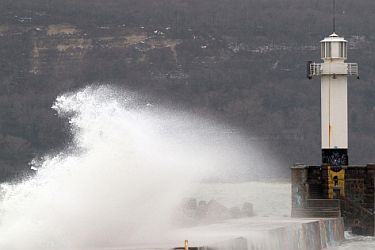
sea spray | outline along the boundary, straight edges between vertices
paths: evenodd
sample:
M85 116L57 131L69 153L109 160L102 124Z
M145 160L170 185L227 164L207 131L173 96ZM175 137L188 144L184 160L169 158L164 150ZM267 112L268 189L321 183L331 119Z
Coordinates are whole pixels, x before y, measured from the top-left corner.
M246 153L240 151L235 135L228 136L228 131L211 121L207 121L185 113L176 113L139 101L134 94L108 86L91 86L74 93L59 96L53 106L59 116L69 120L73 141L66 151L46 156L40 161L35 161L32 166L37 172L35 176L18 184L5 184L1 186L2 200L0 206L0 249L60 249L131 245L141 242L145 244L163 236L164 232L172 230L175 210L183 199L195 191L194 184L204 179L218 176L231 166L244 166L249 163Z

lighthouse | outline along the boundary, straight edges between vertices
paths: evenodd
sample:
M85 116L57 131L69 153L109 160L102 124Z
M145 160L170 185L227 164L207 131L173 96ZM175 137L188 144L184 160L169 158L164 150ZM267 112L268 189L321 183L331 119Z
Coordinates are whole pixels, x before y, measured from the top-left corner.
M307 64L307 77L310 79L315 76L321 77L321 137L322 159L322 164L331 166L333 168L341 168L339 167L349 165L348 156L348 76L354 76L359 77L357 63L346 63L347 57L348 43L344 38L339 36L335 32L323 39L320 43L320 47L322 63L314 63L310 61Z
M321 99L321 147L322 153L321 162L316 165L295 164L291 168L292 196L292 217L320 218L325 217L331 217L343 218L345 223L345 229L350 230L355 234L370 236L375 236L375 164L359 165L349 165L348 148L348 77L353 76L359 78L358 63L347 63L348 53L348 41L335 33L335 0L333 0L333 33L320 41L320 53L322 62L316 63L311 61L307 61L307 76L310 80L314 77L320 77Z

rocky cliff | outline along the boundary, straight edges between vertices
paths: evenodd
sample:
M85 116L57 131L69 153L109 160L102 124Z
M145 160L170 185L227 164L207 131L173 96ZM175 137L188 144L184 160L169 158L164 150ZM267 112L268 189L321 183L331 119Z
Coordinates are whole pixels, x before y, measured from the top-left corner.
M126 1L112 0L108 1L4 0L0 13L0 179L4 180L24 173L28 162L33 158L65 145L70 141L67 123L58 118L50 108L56 96L67 91L71 91L89 84L110 83L147 96L151 102L174 107L221 120L246 133L260 144L265 144L276 155L284 159L281 169L288 176L288 165L298 160L316 164L320 158L320 95L319 82L305 80L305 60L319 60L319 40L330 33L330 4L323 1L265 0L145 1ZM342 0L338 9L338 32L346 37L350 43L349 61L360 63L362 80L350 83L350 153L352 161L360 163L373 160L372 147L375 131L372 127L375 121L372 79L375 35L371 11L375 8L374 2L368 0L357 2ZM357 16L360 9L363 15Z

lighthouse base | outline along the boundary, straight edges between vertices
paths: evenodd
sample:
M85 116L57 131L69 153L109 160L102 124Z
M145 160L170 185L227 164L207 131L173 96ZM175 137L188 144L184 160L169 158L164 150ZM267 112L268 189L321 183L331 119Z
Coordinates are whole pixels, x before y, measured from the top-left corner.
M324 164L332 166L346 166L349 164L348 161L348 151L347 149L343 149L338 148L334 149L322 149L322 162L323 166Z
M343 166L339 168L335 168L327 165L315 166L310 166L297 164L292 167L292 217L304 217L308 218L317 217L343 217L346 230L351 230L355 234L370 236L375 236L375 214L374 216L375 207L374 198L375 164L369 164L365 166Z

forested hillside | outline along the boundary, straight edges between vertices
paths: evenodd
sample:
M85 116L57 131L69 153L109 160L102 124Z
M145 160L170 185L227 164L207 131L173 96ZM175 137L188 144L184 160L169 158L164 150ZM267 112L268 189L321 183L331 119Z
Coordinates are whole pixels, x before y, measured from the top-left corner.
M25 174L31 159L60 148L70 141L69 132L66 121L59 119L51 107L56 97L64 92L78 89L92 83L110 83L149 96L153 102L186 110L205 117L215 118L246 132L256 141L266 144L274 154L284 160L280 166L287 174L289 165L295 162L320 163L320 81L305 79L305 61L310 60L319 61L319 40L331 33L331 1L323 0L83 0L0 0L0 182ZM375 160L374 150L375 130L375 89L373 85L375 60L375 0L337 0L337 32L350 42L349 61L360 63L361 80L351 80L349 84L350 134L350 161L357 164Z

